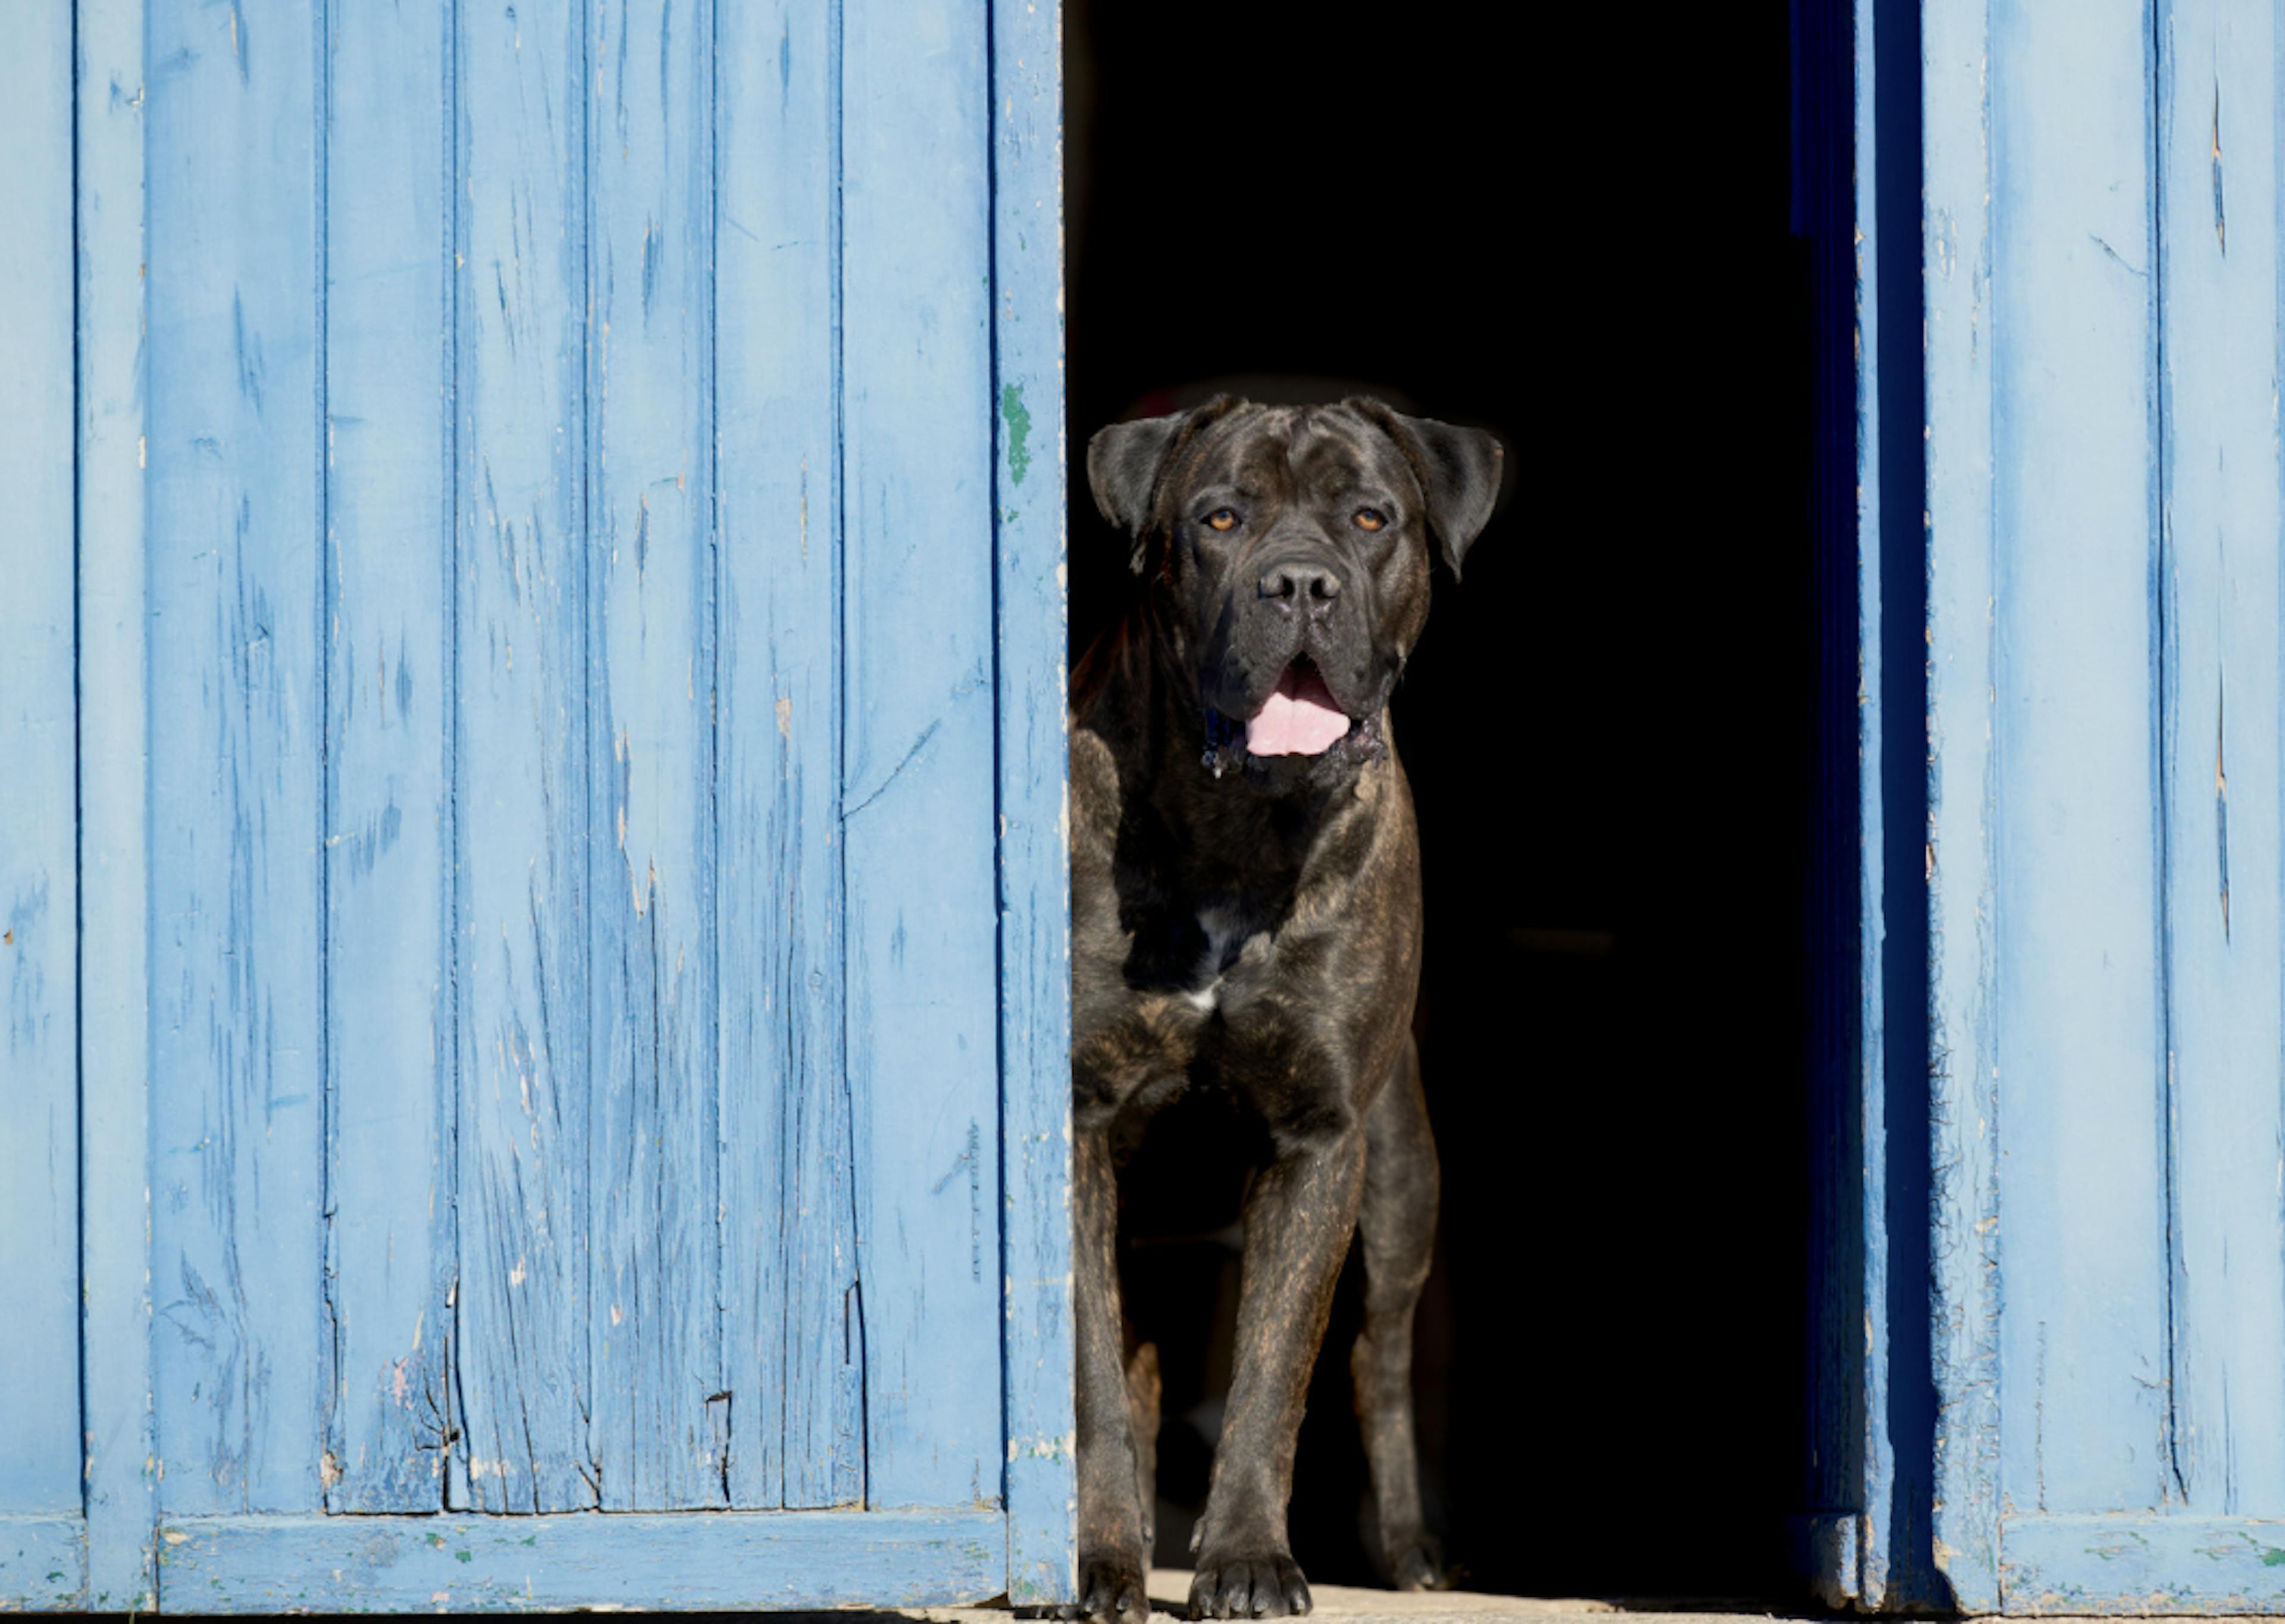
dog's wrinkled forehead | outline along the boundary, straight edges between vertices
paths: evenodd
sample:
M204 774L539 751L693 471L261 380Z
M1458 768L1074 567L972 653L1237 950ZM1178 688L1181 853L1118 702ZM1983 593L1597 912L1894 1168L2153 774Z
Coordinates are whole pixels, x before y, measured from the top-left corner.
M1343 480L1387 499L1403 529L1422 516L1457 577L1464 553L1491 516L1500 483L1503 449L1490 433L1400 414L1370 396L1315 407L1264 406L1223 396L1189 412L1112 424L1091 437L1087 460L1089 484L1103 518L1131 539L1130 567L1140 573L1152 537L1166 535L1205 481L1218 479L1240 491L1248 479L1267 482L1273 496L1300 489L1329 496Z
M1226 487L1256 501L1327 500L1365 487L1410 498L1415 482L1403 456L1386 433L1353 409L1337 406L1248 406L1228 414L1204 432L1164 494L1178 510L1198 492Z

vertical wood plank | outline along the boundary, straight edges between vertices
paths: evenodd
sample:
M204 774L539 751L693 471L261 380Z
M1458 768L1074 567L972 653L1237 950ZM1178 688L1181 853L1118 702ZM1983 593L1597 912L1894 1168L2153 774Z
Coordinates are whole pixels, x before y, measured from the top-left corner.
M2285 1508L2285 1259L2278 1243L2285 1139L2279 1085L2281 1023L2279 604L2280 471L2274 405L2279 351L2276 210L2277 35L2274 10L2204 0L2167 0L2159 8L2162 387L2165 628L2163 803L2173 1083L2173 1457L2180 1496L2197 1511L2274 1516Z
M589 796L584 390L587 368L585 133L586 58L581 8L560 0L461 9L457 78L462 107L459 164L457 657L460 1008L458 1329L470 1510L531 1511L592 1508L600 1492L588 1441L589 944L585 925Z
M854 1339L856 1250L850 1187L848 1093L843 1063L838 748L839 500L835 373L836 11L800 0L720 7L718 149L717 417L720 513L718 943L721 1030L722 1390L731 1394L729 1502L739 1509L853 1505L862 1495L861 1353Z
M590 1339L593 1445L605 1510L672 1510L725 1503L723 1465L736 1396L719 1397L713 941L711 347L711 5L659 0L605 0L593 10L588 122L591 168L589 521L592 1028Z
M0 62L0 146L12 159L0 194L0 481L14 509L0 600L0 1301L10 1306L0 1338L0 1369L9 1372L11 1423L0 1429L0 1515L79 1510L77 969L78 913L75 715L73 131L71 15L51 6L22 17Z
M141 1610L153 1605L156 1471L153 1385L150 818L150 632L146 525L145 31L141 0L81 0L75 9L77 60L74 63L78 315L77 424L80 886L82 915L90 928L81 955L82 1336L88 1603L95 1609Z
M1001 1483L999 1240L993 1142L999 1118L993 868L993 551L986 13L955 0L846 0L843 14L843 373L845 490L844 845L848 936L847 1061L856 1100L861 1340L867 1381L867 1503L887 1508L994 1502Z
M1880 367L1882 332L1880 267L1885 231L1899 228L1879 210L1879 163L1888 156L1879 141L1877 8L1870 0L1853 7L1856 51L1852 77L1854 267L1858 282L1852 357L1858 368L1852 420L1856 441L1852 487L1857 530L1853 588L1857 601L1859 669L1857 686L1857 859L1858 1050L1853 1086L1863 1152L1854 1227L1861 1236L1860 1313L1863 1354L1853 1444L1862 1469L1861 1510L1856 1531L1854 1590L1869 1606L1886 1604L1896 1523L1897 1471L1890 1422L1893 1344L1890 1314L1889 1159L1912 1154L1910 1142L1892 1142L1888 1111L1888 1050L1887 867L1894 816L1882 769L1896 718L1888 702L1890 682L1886 663L1896 639L1884 598L1882 423Z
M317 22L308 4L267 9L157 7L150 12L149 376L152 630L153 1122L159 1168L154 1224L156 1407L165 1507L177 1513L313 1510L320 1502L321 852L320 554Z
M331 593L325 649L327 712L328 1309L334 1342L326 1504L334 1512L440 1510L453 1414L449 1298L453 1276L450 1136L454 1048L451 993L449 718L451 618L449 154L445 25L433 11L334 4L327 29L326 445Z
M1936 1558L1963 1612L1998 1607L1999 1436L1998 1336L2001 1226L1998 1202L1997 876L1993 467L1994 327L1989 10L1986 0L1933 0L1922 12L1926 411L1928 548L1928 796L1931 1090L1933 1112L1932 1361L1939 1408L1936 1442L1934 1529Z
M1052 0L995 0L993 8L993 319L996 381L996 568L1001 1150L1009 1597L1015 1605L1058 1604L1076 1597L1074 1357L1072 1338L1069 887L1066 829L1067 758L1060 39Z
M2165 1148L2161 1131L2168 1090L2160 934L2155 677L2159 661L2153 454L2153 194L2148 90L2150 17L2140 0L2103 0L2068 11L2012 0L1993 9L1994 327L2001 334L1993 440L1998 712L1999 1084L2005 1098L2006 1306L2000 1353L2005 1491L2017 1510L2109 1511L2153 1508L2177 1495L2168 1396Z
M1872 105L1872 1L1795 7L1793 20L1796 228L1810 243L1810 302L1814 337L1811 569L1818 692L1811 749L1815 770L1809 820L1811 875L1807 914L1810 1037L1810 1330L1806 1371L1812 1438L1803 1561L1812 1591L1834 1608L1865 1596L1862 1569L1870 1501L1881 1479L1867 1464L1881 1435L1868 1393L1880 1344L1866 1320L1880 1302L1866 1243L1867 1079L1879 1077L1881 796L1879 777L1881 706L1877 396L1870 387L1877 357L1879 220L1873 196L1878 153Z

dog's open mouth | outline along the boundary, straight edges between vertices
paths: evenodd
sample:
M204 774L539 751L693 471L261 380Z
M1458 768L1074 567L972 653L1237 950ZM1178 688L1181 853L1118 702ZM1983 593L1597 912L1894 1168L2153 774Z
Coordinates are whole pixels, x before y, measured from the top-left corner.
M1348 734L1353 721L1339 706L1313 661L1304 654L1296 657L1282 672L1277 685L1257 714L1245 724L1244 747L1248 755L1260 757L1320 755Z

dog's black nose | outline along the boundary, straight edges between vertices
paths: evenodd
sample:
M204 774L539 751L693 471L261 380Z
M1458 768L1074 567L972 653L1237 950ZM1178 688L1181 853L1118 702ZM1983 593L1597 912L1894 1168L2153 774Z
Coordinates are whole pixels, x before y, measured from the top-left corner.
M1325 613L1342 590L1339 575L1315 562L1297 560L1274 564L1264 571L1257 585L1260 596L1276 601L1288 611L1300 608L1314 616Z

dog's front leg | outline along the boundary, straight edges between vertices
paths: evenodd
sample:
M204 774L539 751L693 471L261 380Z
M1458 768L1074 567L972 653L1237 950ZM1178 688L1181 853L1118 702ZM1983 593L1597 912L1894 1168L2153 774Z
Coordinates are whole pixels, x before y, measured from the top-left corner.
M1123 1352L1123 1325L1116 1255L1118 1184L1105 1130L1081 1125L1074 1146L1075 1255L1080 1592L1077 1605L1065 1612L1104 1624L1144 1624L1150 1612L1144 1584L1147 1561L1128 1382Z
M1288 1142L1255 1181L1245 1209L1245 1238L1234 1378L1213 1463L1207 1506L1194 1540L1195 1565L1189 1605L1194 1618L1243 1618L1307 1613L1312 1605L1307 1582L1291 1555L1286 1523L1297 1437L1313 1366L1324 1333L1333 1291L1355 1225L1362 1181L1365 1147L1361 1131L1352 1128Z

